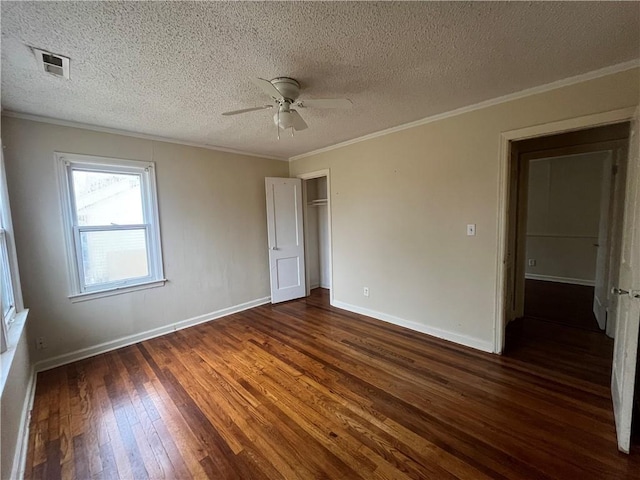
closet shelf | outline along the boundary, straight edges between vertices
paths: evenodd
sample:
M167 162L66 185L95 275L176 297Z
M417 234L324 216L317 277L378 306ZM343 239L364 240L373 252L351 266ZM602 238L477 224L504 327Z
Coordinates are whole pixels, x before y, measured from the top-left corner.
M319 199L313 200L309 202L308 203L309 206L320 206L327 205L328 203L328 199L326 198L322 198L324 199Z

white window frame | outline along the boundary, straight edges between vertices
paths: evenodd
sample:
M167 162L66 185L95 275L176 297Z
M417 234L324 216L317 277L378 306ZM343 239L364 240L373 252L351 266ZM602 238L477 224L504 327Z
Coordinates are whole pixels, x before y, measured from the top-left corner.
M162 255L155 172L155 163L148 162L56 152L55 156L58 166L62 213L69 275L70 291L69 298L73 301L80 301L160 286L166 282L163 271ZM77 219L77 212L74 204L73 185L71 178L73 170L140 175L144 224L130 225L79 226ZM80 243L82 232L102 231L131 230L142 229L146 230L147 248L147 260L149 275L96 285L85 285L84 281L82 252Z
M3 390L12 360L14 351L25 324L28 311L24 309L13 228L7 184L2 142L0 141L0 195L0 248L4 248L7 262L8 275L10 279L13 304L7 315L0 315L1 324L0 329L0 351L2 355L0 362L2 365L0 379L0 392ZM0 304L0 312L4 311ZM0 268L0 282L2 273Z
M11 257L9 253L9 239L1 218L0 219L0 258L4 257L8 260L6 265L0 264L0 282L4 287L5 278L5 274L8 278L9 282L9 294L11 297L11 306L5 316L4 311L5 306L2 302L2 298L0 295L0 311L2 314L2 322L5 334L2 336L2 342L0 350L4 352L7 348L6 343L6 334L9 330L9 327L15 318L17 309L16 304L16 297L13 278L12 279Z

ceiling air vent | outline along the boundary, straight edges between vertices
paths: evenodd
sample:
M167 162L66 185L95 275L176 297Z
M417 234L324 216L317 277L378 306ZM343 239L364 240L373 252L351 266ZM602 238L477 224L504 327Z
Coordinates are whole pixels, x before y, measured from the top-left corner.
M33 48L34 53L38 62L42 67L44 71L53 75L69 79L69 65L70 61L68 57L66 57L48 52Z

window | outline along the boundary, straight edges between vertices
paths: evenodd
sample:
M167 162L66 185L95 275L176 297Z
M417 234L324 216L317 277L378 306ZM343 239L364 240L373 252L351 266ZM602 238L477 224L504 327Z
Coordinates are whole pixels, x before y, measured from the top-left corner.
M0 348L0 352L6 351L7 347L7 336L9 328L16 314L16 309L13 285L11 274L8 248L7 243L7 232L0 224L0 303L2 318L2 331Z
M15 245L13 239L13 233L4 165L3 157L0 162L1 166L0 179L0 311L1 317L0 334L0 352L5 352L9 345L9 331L13 324L17 314L23 310L18 271L15 255Z
M164 283L153 163L66 154L56 154L60 166L64 214L72 289L71 297L86 297L95 294L115 293Z

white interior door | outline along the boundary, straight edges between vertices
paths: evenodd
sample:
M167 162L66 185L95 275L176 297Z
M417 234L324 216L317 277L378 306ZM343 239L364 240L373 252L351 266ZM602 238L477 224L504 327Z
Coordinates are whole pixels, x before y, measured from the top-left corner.
M612 302L616 318L611 388L619 450L629 453L638 345L638 337L640 321L640 136L638 132L638 109L631 126L630 143L628 158L627 182L623 228L622 248L616 293Z
M597 248L595 280L593 311L600 329L604 330L606 326L609 289L608 274L609 270L610 246L609 240L611 231L609 222L612 190L612 154L610 152L604 163L601 190L598 242L594 247Z
M271 178L265 178L266 188L268 238L271 293L271 303L277 303L306 296L302 195L302 180L294 178Z

